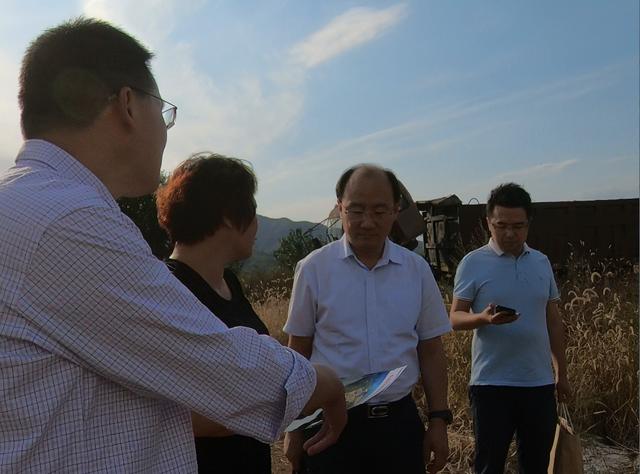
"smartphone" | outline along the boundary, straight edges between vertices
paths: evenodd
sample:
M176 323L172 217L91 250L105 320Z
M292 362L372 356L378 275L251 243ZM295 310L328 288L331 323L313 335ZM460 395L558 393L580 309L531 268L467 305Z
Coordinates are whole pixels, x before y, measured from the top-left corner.
M504 312L518 314L516 310L505 306L499 305L498 304L495 308L494 315L495 313Z

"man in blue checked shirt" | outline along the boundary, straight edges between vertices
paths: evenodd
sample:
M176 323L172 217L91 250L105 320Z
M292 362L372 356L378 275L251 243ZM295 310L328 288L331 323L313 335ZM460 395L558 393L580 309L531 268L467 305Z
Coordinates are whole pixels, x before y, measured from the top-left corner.
M228 329L155 258L134 223L121 213L115 198L140 196L156 190L168 130L175 123L176 107L162 98L148 65L152 54L133 38L105 22L80 18L46 31L29 46L23 61L20 79L21 124L25 141L14 166L0 177L0 453L0 472L129 473L197 473L191 412L203 416L202 428L214 430L222 424L226 430L272 443L299 413L323 407L327 426L305 446L309 453L320 452L337 439L347 419L342 383L329 368L311 365L304 357L249 328Z

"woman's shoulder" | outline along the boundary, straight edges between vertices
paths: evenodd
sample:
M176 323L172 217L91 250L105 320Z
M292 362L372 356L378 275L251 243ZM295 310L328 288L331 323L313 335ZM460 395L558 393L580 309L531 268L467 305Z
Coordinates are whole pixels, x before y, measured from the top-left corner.
M244 297L244 293L242 285L237 275L229 268L225 268L223 277L225 281L230 288L233 294L235 295Z
M186 264L180 261L170 258L168 258L163 261L172 274L184 283L187 281L193 280L195 272L193 269Z
M240 283L239 279L235 273L230 269L225 267L224 272L224 278L227 283Z

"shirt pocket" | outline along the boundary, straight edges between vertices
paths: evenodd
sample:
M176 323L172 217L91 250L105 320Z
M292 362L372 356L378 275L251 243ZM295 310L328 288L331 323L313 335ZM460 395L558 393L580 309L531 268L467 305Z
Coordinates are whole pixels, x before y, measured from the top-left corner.
M378 310L381 321L381 325L388 334L402 337L414 331L417 325L422 309L422 302L420 282L414 281L403 285L399 285L393 292L389 292L378 296Z
M523 291L535 300L548 300L550 296L550 288L551 282L549 273L544 269L536 269L534 268L524 272L524 278L519 282Z

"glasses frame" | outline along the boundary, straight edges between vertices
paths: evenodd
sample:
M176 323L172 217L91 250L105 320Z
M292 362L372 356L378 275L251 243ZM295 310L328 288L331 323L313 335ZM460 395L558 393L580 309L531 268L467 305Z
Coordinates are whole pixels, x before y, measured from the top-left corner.
M156 95L137 87L133 86L128 86L133 90L140 93L147 95L156 99L162 102L162 114L167 130L171 128L175 125L177 114L177 106L166 100Z
M491 226L499 232L506 232L510 230L515 233L522 232L528 229L530 224L529 221L512 224L501 224L495 223L490 221Z
M377 223L381 222L386 218L393 215L396 211L395 209L387 210L370 210L350 209L343 206L343 210L347 218L350 222L355 223L363 222L367 214L372 221Z

